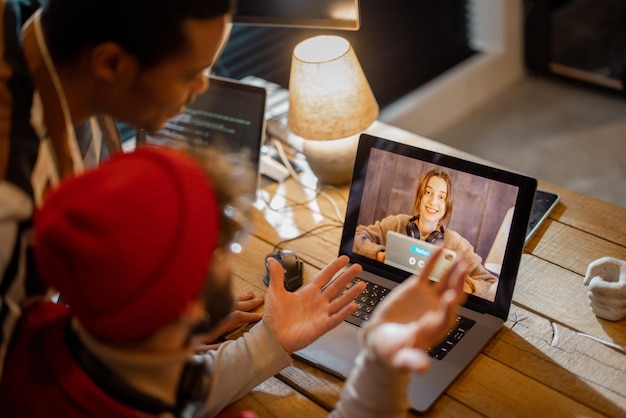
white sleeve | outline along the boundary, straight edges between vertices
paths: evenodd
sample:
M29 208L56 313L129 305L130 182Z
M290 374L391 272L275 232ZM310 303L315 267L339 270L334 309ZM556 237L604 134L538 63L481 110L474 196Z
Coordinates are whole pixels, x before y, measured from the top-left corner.
M252 389L270 377L292 364L291 356L283 349L272 330L265 322L261 321L241 337L236 340L222 343L217 350L207 352L204 356L212 375L212 384L208 399L203 414L214 416L226 406L247 394Z
M354 368L344 386L339 400L329 417L334 418L346 418L350 417L369 418L392 418L405 417L410 406L408 400L408 387L410 380L410 372L393 370L379 362L367 348L363 348L356 359Z

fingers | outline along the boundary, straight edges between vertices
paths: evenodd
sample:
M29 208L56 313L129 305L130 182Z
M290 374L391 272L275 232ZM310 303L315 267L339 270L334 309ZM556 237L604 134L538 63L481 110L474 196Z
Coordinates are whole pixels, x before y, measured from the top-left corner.
M401 348L395 355L391 362L393 368L401 370L407 370L416 373L425 373L430 367L431 363L429 357L422 349L406 348Z
M621 320L626 314L626 262L609 256L595 260L589 264L584 280L584 284L590 287L587 293L592 310L598 317L613 321Z
M450 273L450 288L455 290L457 297L455 302L460 304L464 301L467 296L463 290L467 273L467 263L463 260L459 260L455 265Z
M236 296L235 299L236 302L241 301L245 301L250 300L254 298L254 295L252 291L247 291L246 293L242 294Z
M323 293L328 296L329 300L335 299L338 296L343 292L347 284L360 274L362 272L362 268L359 264L354 264L344 271L331 283L323 290ZM350 293L354 293L354 289L356 286L359 290L359 294L364 288L365 284L361 282L354 285L350 290ZM354 297L358 296L358 293L354 296Z
M345 291L346 285L361 273L362 267L358 264L354 264L345 270L334 280L324 288L322 292L330 303L328 311L330 316L337 315L341 317L337 321L337 325L350 314L356 310L357 305L352 303L366 287L365 283L360 281ZM345 267L349 260L347 256L338 257L338 258L331 263L316 277L316 279L321 276L330 281L338 270ZM315 284L322 289L327 283L327 281L323 283L321 281ZM329 279L326 274L332 273Z
M442 295L441 302L441 309L444 313L444 318L442 322L442 326L441 331L444 333L454 325L456 321L458 307L465 298L465 293L461 290L454 289L450 289Z
M321 289L328 284L331 279L343 268L347 265L349 261L349 257L345 256L340 256L334 260L321 270L314 278L309 285L315 286Z
M283 269L281 265L277 260L272 257L268 257L266 261L269 267L269 284L268 289L269 291L278 293L282 292L286 292L286 289L284 287L284 273Z
M299 289L294 293L307 293L313 291L322 292L331 301L339 296L343 291L348 283L356 277L362 271L362 267L358 264L354 264L345 270L333 280L334 276L350 262L349 257L345 256L340 256L331 262L318 273L308 285ZM267 258L270 276L269 290L273 292L284 290L283 281L284 273L282 267L278 262L272 258ZM353 286L346 296L341 298L341 304L344 305L351 301L363 291L365 284L360 282Z
M328 300L332 300L338 297L344 290L347 284L362 272L362 267L358 264L353 264L342 272L333 280L334 276L350 262L349 257L345 256L340 256L334 260L318 273L309 285L310 286L323 292L328 298ZM365 283L358 283L350 289L349 295L353 296L350 300L354 299L364 289ZM305 287L302 291L310 291ZM349 296L344 298L348 300Z
M591 279L589 284L589 288L592 294L599 296L603 296L626 297L626 283L619 281L607 281L601 277L596 276Z
M216 343L214 344L200 344L196 346L196 353L199 355L205 354L209 351L213 351L218 349L220 347L221 343Z
M238 311L231 312L232 319L229 324L231 328L226 330L229 331L234 329L240 325L247 323L257 322L262 319L263 316L262 313Z
M621 309L614 306L607 306L607 304L590 301L589 305L590 305L592 312L597 316L603 319L611 321L618 321L626 316L626 308L622 307Z
M263 314L259 313L237 311L233 311L212 330L206 334L206 341L212 342L225 334L230 332L245 324L257 322L263 318Z
M442 294L449 289L454 289L458 294L459 298L465 298L465 292L463 291L465 283L465 278L467 274L467 263L462 259L457 259L447 271L442 276L439 281L434 285L438 293Z
M351 314L357 309L357 304L353 302L349 302L348 304L341 307L335 312L332 311L334 305L336 309L339 305L334 303L337 301L333 301L329 309L330 310L328 319L327 324L327 330L333 329L337 326Z
M251 311L257 308L262 305L264 301L264 297L259 297L255 298L247 299L245 300L239 299L234 302L232 310L235 311Z
M346 292L338 297L329 299L333 301L329 304L329 315L337 314L356 299L365 288L365 282L359 282L346 291ZM346 316L353 313L357 306L355 302L354 306L349 308L349 311Z
M587 294L590 304L595 315L608 320L615 321L621 320L626 314L626 283L614 282L609 282L596 275L589 283L589 290Z
M616 280L619 274L620 269L625 263L621 260L609 256L603 257L592 262L588 265L587 271L584 280L584 284L588 285L594 277L600 277L607 281Z
M231 313L214 328L207 333L202 335L202 340L206 343L212 343L216 341L221 337L222 337L241 326L247 323L257 322L263 318L262 314L256 313L247 313L236 311Z
M418 274L406 280L402 285L408 287L414 287L414 291L418 291L421 286L432 285L433 290L440 295L448 289L451 285L456 286L456 276L458 273L457 267L462 270L465 270L465 263L462 259L458 259L453 263L451 267L444 272L437 282L431 283L430 277L436 268L439 261L444 251L442 247L438 248L432 253L422 271Z
M443 252L443 248L439 247L432 253L427 262L424 268L419 275L421 280L426 281L432 274ZM446 281L446 273L442 279L441 277L439 282Z

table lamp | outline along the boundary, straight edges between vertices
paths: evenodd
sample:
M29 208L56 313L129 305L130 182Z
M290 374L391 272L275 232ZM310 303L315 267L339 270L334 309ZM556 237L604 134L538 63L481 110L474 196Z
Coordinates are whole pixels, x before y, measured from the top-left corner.
M349 182L352 174L359 134L377 118L379 108L353 49L349 42L342 37L322 35L302 41L294 48L291 65L289 87L290 94L288 120L288 127L292 133L303 138L303 152L312 170L321 182L330 185L341 185Z

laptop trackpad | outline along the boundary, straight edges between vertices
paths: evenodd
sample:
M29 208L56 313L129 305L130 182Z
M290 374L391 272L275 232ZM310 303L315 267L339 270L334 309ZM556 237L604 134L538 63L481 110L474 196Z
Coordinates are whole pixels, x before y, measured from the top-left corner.
M446 389L460 372L461 367L450 362L433 360L431 362L431 368L427 373L421 374L413 374L411 380L409 388L409 400L411 404L411 408L421 413L428 411L436 400L441 396Z
M344 379L349 375L360 349L360 345L358 339L359 328L346 322L343 322L336 327L325 334L307 347L294 353L294 356L312 364L317 367L329 373L340 377Z

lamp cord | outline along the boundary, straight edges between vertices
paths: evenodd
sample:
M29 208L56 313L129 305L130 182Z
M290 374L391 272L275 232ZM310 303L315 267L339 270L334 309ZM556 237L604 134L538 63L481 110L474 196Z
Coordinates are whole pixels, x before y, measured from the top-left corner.
M319 196L323 197L330 203L334 210L337 219L332 219L343 225L343 219L344 217L341 212L335 201L329 194L324 191L324 188L335 189L333 186L327 186L321 187L318 185L315 189L302 182L299 175L293 168L287 156L282 143L276 139L272 139L271 143L276 150L283 164L287 169L291 177L304 188L316 191L316 197Z
M324 225L319 225L294 237L283 240L275 244L272 251L276 251L279 247L280 248L285 244L310 235L314 236L319 234L315 234L316 231L327 228L329 229L334 229L342 227L342 225L336 224L322 224ZM323 230L319 233L324 232Z

